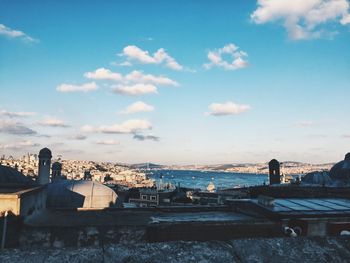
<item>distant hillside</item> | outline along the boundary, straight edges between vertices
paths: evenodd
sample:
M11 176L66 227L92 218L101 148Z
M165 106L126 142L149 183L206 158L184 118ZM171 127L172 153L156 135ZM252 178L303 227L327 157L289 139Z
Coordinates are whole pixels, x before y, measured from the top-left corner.
M131 168L136 169L148 169L146 168L155 169L160 169L164 167L165 166L151 163L141 163L139 164L134 164L130 165Z

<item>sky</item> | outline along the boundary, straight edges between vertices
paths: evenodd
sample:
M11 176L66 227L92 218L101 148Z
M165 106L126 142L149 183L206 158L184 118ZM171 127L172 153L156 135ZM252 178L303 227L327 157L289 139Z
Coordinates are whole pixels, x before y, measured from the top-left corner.
M0 0L0 153L19 157L26 153L37 153L42 147L50 147L54 156L61 155L65 159L71 159L134 163L149 162L165 164L208 164L264 162L272 159L322 163L342 160L350 148L349 100L350 96L350 4L348 0L302 0L172 1L32 1Z

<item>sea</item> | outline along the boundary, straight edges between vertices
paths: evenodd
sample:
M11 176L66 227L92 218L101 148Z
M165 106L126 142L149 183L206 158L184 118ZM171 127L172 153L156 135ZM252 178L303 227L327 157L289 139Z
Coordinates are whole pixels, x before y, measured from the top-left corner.
M158 184L162 179L162 183L170 183L177 186L180 184L181 188L182 187L205 190L211 181L215 185L216 189L221 188L229 188L246 186L263 185L264 183L268 184L268 175L264 174L233 173L229 172L209 171L180 170L152 170L147 172L149 178L154 179Z

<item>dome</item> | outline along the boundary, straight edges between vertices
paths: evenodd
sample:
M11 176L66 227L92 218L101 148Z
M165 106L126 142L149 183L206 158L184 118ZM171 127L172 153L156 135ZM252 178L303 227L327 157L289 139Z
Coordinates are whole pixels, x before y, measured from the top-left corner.
M279 164L279 163L276 159L272 159L269 163L269 165L276 166L280 165Z
M302 179L302 183L304 184L323 185L329 185L331 184L331 180L329 176L328 172L318 171L314 172L312 172L305 175Z
M56 208L106 208L112 206L116 203L117 199L117 194L110 188L100 183L94 181L78 180L65 180L59 182L48 185L47 207Z
M350 183L350 153L347 153L345 156L344 160L337 163L331 168L330 172L330 176L332 180L337 181L338 184L347 185L349 185Z
M39 153L39 158L52 158L52 154L50 149L49 151L49 149L45 147L46 148L41 149Z
M0 165L0 185L3 186L23 187L26 186L34 185L35 183L33 180L28 177L25 176L21 173L15 169L7 166Z

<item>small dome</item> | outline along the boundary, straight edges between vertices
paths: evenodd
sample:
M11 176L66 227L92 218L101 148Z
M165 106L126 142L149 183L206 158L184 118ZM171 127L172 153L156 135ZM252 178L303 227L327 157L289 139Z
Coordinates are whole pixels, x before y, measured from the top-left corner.
M273 159L269 162L269 166L275 166L273 167L278 166L281 164L275 159Z
M302 182L303 184L322 185L329 185L331 184L331 180L329 176L328 172L318 171L314 172L308 173L302 178Z
M52 158L52 155L51 150L45 147L46 148L41 149L39 153L39 158Z
M56 208L106 208L112 206L116 204L117 198L117 194L110 188L100 183L94 181L78 180L65 180L54 183L48 185L47 207Z
M62 168L62 164L58 162L54 162L52 165L52 170L61 170Z
M7 166L0 165L0 185L3 186L23 187L28 186L34 185L35 183L33 180L19 172L15 169Z

